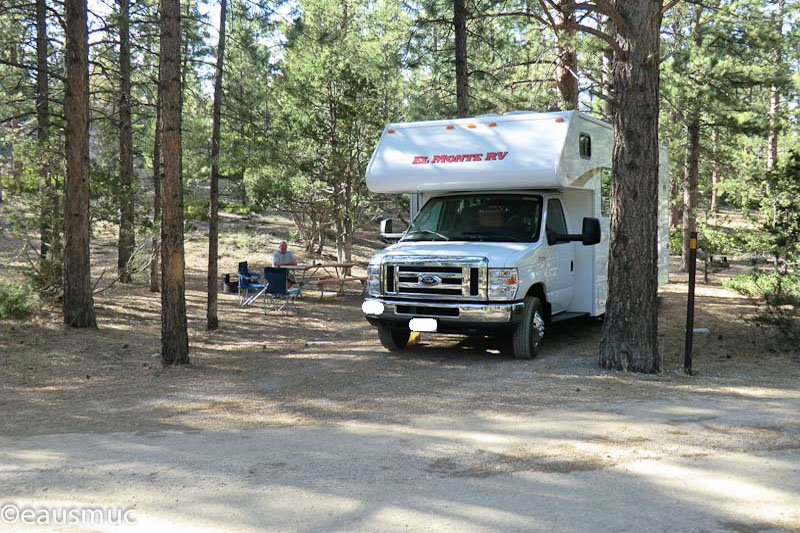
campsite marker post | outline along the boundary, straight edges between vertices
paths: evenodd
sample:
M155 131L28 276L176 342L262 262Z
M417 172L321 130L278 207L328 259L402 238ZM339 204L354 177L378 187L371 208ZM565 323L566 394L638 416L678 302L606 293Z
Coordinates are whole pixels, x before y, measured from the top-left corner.
M694 311L696 272L697 238L697 232L690 232L689 245L688 267L689 273L687 309L687 316L685 344L684 372L690 376L692 373L692 359Z

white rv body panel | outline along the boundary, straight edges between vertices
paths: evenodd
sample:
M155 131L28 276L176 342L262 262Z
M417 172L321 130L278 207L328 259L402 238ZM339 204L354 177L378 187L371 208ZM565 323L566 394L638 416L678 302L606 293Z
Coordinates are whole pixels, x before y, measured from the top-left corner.
M368 189L378 193L398 193L556 188L577 185L600 163L607 160L610 167L611 139L592 139L592 158L581 159L577 152L564 150L564 146L577 147L580 132L592 133L608 129L603 123L575 112L527 113L488 118L460 119L390 124L384 131L367 169L366 177Z

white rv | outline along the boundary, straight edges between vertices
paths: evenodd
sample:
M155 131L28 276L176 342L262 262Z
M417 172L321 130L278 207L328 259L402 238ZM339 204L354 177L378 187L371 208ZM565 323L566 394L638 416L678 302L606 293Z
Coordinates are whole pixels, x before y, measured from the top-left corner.
M605 313L608 251L608 186L611 174L612 126L579 112L534 113L515 112L474 118L388 124L382 135L365 174L369 190L378 193L411 193L413 221L403 233L392 233L392 220L381 221L382 238L398 242L373 255L368 268L367 297L362 307L368 321L377 327L382 344L391 351L405 348L413 331L508 337L516 357L529 358L536 354L550 322L580 316L598 317ZM668 269L668 165L666 149L659 150L659 282L666 282Z

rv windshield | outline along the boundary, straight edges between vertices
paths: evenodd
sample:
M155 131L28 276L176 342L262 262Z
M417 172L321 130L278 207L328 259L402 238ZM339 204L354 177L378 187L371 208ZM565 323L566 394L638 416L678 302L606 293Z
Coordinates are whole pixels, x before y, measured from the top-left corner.
M465 241L527 242L538 241L542 206L542 196L536 196L485 194L470 194L437 197L428 201L420 211L401 240L408 241L456 240Z

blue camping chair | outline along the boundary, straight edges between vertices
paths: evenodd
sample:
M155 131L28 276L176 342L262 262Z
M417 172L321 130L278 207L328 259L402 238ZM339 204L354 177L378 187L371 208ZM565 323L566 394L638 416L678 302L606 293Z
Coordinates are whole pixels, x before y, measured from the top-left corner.
M244 307L251 304L264 294L267 287L266 284L258 282L258 278L263 277L259 273L249 271L247 260L239 263L238 271L239 277L238 294L239 292L239 307Z
M294 301L300 294L300 288L288 289L288 269L272 267L266 267L264 271L264 278L267 286L265 292L265 303L264 312L267 313L273 311L285 311L292 310L296 312L296 308Z

